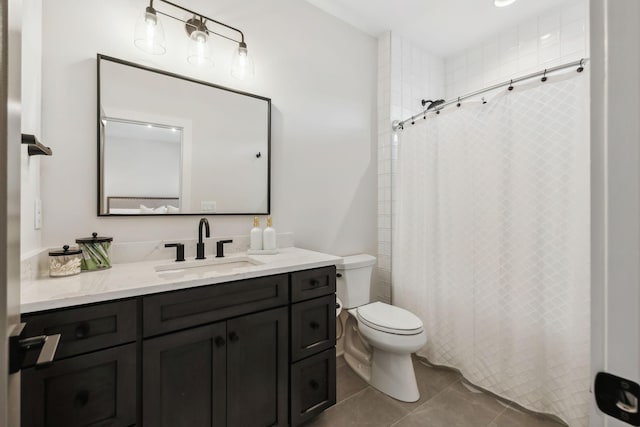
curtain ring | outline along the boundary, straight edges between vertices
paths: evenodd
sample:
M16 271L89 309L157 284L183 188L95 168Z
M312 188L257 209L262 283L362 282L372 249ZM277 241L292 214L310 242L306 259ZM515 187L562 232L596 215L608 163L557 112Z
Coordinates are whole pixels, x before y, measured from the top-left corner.
M460 98L459 96L458 99L457 106L458 108L461 107Z
M584 68L583 66L584 64L584 60L583 57L580 61L579 67L577 68L577 72L579 73L583 72Z
M541 80L541 82L545 82L547 81L546 72L547 74L547 69L545 69L544 72L543 76Z
M487 102L483 96L482 98L481 98L483 106L485 104L487 104Z
M509 91L512 91L514 89L513 84L513 79L512 81L511 79L510 84L508 88Z

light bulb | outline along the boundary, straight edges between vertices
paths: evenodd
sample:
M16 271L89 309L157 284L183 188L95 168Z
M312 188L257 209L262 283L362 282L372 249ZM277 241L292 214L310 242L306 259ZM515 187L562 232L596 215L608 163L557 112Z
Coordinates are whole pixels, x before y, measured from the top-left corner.
M205 31L196 30L191 32L189 39L188 55L187 58L188 62L199 67L213 66L214 65L211 51L209 38Z
M151 54L161 55L166 52L164 31L163 28L162 23L158 18L155 9L149 6L137 21L135 29L134 42L135 46L144 51Z
M248 54L248 50L246 44L243 42L241 42L235 54L232 62L231 73L232 76L240 80L249 80L253 78L255 74L255 69L254 64L251 58Z

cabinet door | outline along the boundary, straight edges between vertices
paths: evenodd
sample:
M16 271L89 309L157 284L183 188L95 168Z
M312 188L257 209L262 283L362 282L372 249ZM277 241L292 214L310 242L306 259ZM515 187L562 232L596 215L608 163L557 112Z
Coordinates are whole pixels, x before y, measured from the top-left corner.
M226 425L226 402L225 398L226 380L226 359L225 322L218 323L171 334L143 341L143 425L149 427L205 427Z
M336 403L336 352L334 347L328 350L293 364L291 368L291 426L297 426L302 424Z
M39 369L31 368L22 371L22 427L62 426L69 427L99 426L122 427L134 425L136 421L136 352L135 343L123 346L78 356L55 362L49 367Z
M300 360L304 358L335 346L336 342L336 318L335 313L336 299L335 294L330 295L291 305L291 356L292 362Z
M288 308L281 308L245 316L227 321L228 349L227 380L228 426L256 427L279 426L287 426L288 390Z

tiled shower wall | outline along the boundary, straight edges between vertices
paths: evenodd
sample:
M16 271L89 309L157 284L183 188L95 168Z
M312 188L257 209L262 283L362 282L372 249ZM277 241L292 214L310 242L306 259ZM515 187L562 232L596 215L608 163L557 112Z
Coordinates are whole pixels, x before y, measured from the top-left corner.
M588 16L588 5L586 0L571 0L561 2L559 6L536 17L520 23L488 40L445 59L445 70L446 98L451 99L514 78L584 58L589 57Z
M397 138L391 128L393 120L402 120L421 111L421 99L453 98L503 81L589 56L588 17L588 0L569 0L561 3L557 7L532 19L516 24L510 29L464 51L445 59L431 54L411 41L391 32L382 34L378 39L378 260L376 285L374 299L390 302L392 298L391 285L391 254L393 193L392 188L396 168Z
M393 194L392 190L393 176L395 172L395 161L397 157L397 140L391 127L392 122L414 114L421 108L420 100L427 98L437 99L444 96L444 60L429 53L410 41L394 33L385 33L378 38L378 214L378 265L377 272L378 278L375 299L391 302L391 239Z

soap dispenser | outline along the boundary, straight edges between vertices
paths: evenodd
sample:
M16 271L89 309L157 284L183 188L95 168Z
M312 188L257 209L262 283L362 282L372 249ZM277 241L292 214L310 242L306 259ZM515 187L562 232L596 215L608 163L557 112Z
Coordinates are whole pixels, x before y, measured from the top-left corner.
M250 249L255 251L263 249L263 233L259 226L259 219L256 215L254 218L254 225L250 232Z
M267 219L267 226L264 230L263 235L263 250L276 250L276 232L272 225L272 219L270 215Z

